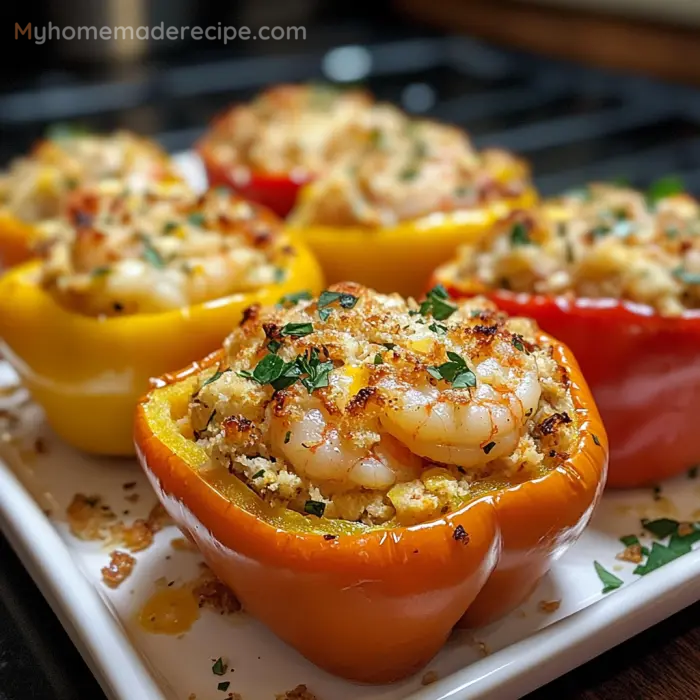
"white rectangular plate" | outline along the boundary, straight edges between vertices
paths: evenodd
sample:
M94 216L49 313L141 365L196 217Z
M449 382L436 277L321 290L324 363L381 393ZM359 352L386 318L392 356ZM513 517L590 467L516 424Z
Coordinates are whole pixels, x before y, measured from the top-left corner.
M633 574L634 565L614 558L625 548L618 542L621 535L638 534L649 545L649 538L642 535L640 519L668 517L681 521L700 521L700 480L684 476L662 485L660 493L652 490L606 493L592 523L576 545L553 568L525 605L503 620L481 631L455 633L440 654L418 675L390 686L358 686L330 676L304 659L242 611L225 617L205 609L190 631L180 638L146 633L136 619L144 603L164 580L182 584L196 578L200 557L194 552L173 549L171 542L180 535L172 525L157 534L153 546L135 555L137 562L132 575L115 591L102 584L100 569L109 562L109 550L99 543L82 542L69 533L65 511L76 493L97 494L126 521L146 516L156 499L134 460L97 459L75 452L53 435L22 389L0 392L0 406L19 416L19 424L4 434L0 412L0 525L82 653L110 699L125 700L182 700L226 697L228 692L238 692L244 700L274 700L275 696L304 683L319 700L436 700L450 698L517 698L699 599L700 551L692 552L642 578ZM593 566L594 559L623 580L624 586L605 596ZM0 361L0 387L16 384L14 372ZM222 656L230 668L223 678L212 674L212 662ZM179 159L193 179L197 178L196 162L186 155ZM558 609L548 613L540 610L540 602L560 601ZM423 686L424 673L434 671L438 681ZM227 693L216 690L222 680L231 681ZM125 498L135 492L141 496L136 504ZM136 481L136 487L125 491L123 484Z

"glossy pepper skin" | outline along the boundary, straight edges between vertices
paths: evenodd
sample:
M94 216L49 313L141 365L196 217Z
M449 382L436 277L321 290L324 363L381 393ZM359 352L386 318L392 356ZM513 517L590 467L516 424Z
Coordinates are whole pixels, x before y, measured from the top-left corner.
M348 280L352 280L384 293L397 292L404 296L417 296L425 289L425 285L435 267L449 259L460 244L473 241L486 234L496 221L514 209L529 209L537 203L537 192L528 188L519 196L495 201L477 208L447 213L440 213L382 228L368 228L360 226L335 227L314 225L310 226L296 225L293 214L290 220L290 230L310 247L321 264L328 284Z
M246 172L244 176L237 174L237 169L222 163L214 156L208 143L204 141L197 145L197 150L203 162L210 187L223 186L228 187L250 201L256 202L265 206L275 212L278 216L285 218L295 205L300 188L309 181L311 177L295 176L285 173Z
M58 303L38 282L39 262L30 262L12 269L0 279L0 347L36 400L44 409L48 421L57 434L70 444L89 453L118 456L133 454L132 426L134 409L139 398L147 388L150 378L191 361L219 346L234 324L238 322L244 309L254 304L273 304L284 294L304 289L318 292L322 286L322 277L317 263L304 247L296 247L297 253L290 262L289 273L284 281L254 292L239 294L171 311L104 318L96 318L71 311Z
M0 210L0 270L14 266L26 261L33 257L32 247L35 236L35 231L33 226L22 221L7 211Z
M223 470L205 478L207 458L202 448L180 432L174 420L185 415L199 370L219 365L224 355L217 353L179 372L162 377L137 408L134 436L138 457L163 505L185 533L196 543L210 567L234 592L248 611L318 666L334 674L359 682L382 683L401 679L420 669L439 651L454 625L482 625L502 616L524 601L555 559L573 543L587 523L603 489L607 462L607 439L595 406L574 358L565 347L556 344L555 357L569 372L580 433L578 448L562 466L534 480L493 491L438 519L418 526L365 527L356 523L307 516L265 503L241 481Z
M566 343L573 351L591 388L607 429L611 447L611 454L608 486L612 488L633 488L652 485L686 471L700 460L700 432L697 428L697 398L700 392L700 312L690 311L679 317L663 317L650 307L621 300L576 298L572 296L534 295L487 289L475 282L452 284L435 277L434 283L442 282L454 298L483 294L509 314L533 317L541 327Z

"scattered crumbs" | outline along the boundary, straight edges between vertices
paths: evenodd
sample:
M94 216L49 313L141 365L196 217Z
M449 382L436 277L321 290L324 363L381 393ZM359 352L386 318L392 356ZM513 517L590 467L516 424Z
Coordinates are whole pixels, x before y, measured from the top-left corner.
M45 440L41 437L37 437L34 442L34 449L37 454L45 454L49 451Z
M482 641L476 641L475 644L477 648L484 657L488 656L492 653L491 652L487 645Z
M181 537L171 540L170 544L173 549L177 551L197 551L197 547L186 538Z
M101 496L95 495L87 496L81 493L76 493L66 511L69 527L72 534L79 539L88 541L108 539L110 525L116 519L116 515L103 502Z
M317 700L316 696L314 695L308 690L306 685L300 684L293 689L284 693L275 695L276 700Z
M550 614L555 612L559 609L561 604L561 600L553 600L549 601L541 600L538 604L539 611L545 613Z
M423 676L421 680L421 685L426 686L436 682L439 677L436 671L427 671Z
M111 528L110 533L112 540L121 544L133 552L139 552L149 547L153 542L155 534L172 522L167 514L160 504L156 504L150 512L146 520L137 518L131 525L126 525L122 522L117 523Z
M616 564L612 566L613 571L619 572L624 571L624 567L623 566L619 564Z
M231 692L226 696L226 700L243 700L243 699L242 695L236 692Z
M133 493L126 496L125 495L125 500L130 501L128 502L134 503L138 502L141 496L137 493Z
M197 697L195 693L191 693L188 697L188 700L197 700Z
M116 590L131 574L135 565L136 561L130 554L117 550L110 553L110 561L109 565L101 569L102 579L105 585Z
M217 578L211 572L202 574L201 581L194 586L193 593L197 601L199 608L208 608L217 612L221 615L231 614L241 610L241 605L233 591Z
M617 560L638 564L642 562L643 557L642 544L636 543L628 546L621 552L616 555Z
M677 535L680 537L685 537L692 534L696 531L692 523L684 522L679 524L677 531Z
M126 482L122 484L122 488L125 490L130 490L136 487L137 483L138 482L132 481L130 482Z

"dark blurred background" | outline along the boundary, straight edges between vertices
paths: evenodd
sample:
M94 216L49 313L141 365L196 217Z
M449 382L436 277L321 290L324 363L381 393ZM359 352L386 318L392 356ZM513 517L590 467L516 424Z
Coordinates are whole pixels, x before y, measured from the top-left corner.
M6 45L11 49L0 77L0 162L26 150L54 122L76 122L96 131L124 127L153 136L172 151L188 148L215 114L231 102L247 98L271 82L319 80L365 84L381 98L396 101L410 111L461 124L470 131L478 145L497 145L518 151L530 159L544 194L597 178L623 178L643 187L660 174L682 174L691 189L700 190L700 92L691 85L700 82L700 35L692 25L694 2L617 2L638 9L633 17L573 9L577 0L550 0L546 5L502 0L374 0L370 3L312 0L228 3L176 0L45 0L30 7L3 5ZM97 26L249 26L254 34L259 26L304 27L307 38L221 42L187 37L182 41L97 41L54 39L40 45L20 34L15 40L15 22L24 28L29 21L36 27ZM616 3L588 0L595 6L617 7ZM690 7L687 18L676 5Z

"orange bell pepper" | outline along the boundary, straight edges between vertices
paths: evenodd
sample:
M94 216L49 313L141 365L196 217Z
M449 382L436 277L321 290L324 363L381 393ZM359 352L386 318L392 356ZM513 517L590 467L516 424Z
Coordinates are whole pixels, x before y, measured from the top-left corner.
M486 296L509 314L534 318L543 329L554 334L571 348L581 366L599 407L610 439L611 459L608 486L615 488L632 488L652 485L685 471L700 461L700 440L695 409L700 388L700 312L688 311L679 317L663 317L650 307L621 300L547 296L516 293L501 289L489 290L471 280L455 284L436 276L434 283L443 283L454 298L478 294Z
M581 534L602 492L607 464L607 439L596 408L578 366L568 349L543 335L540 339L555 342L555 358L569 373L580 437L577 449L562 466L532 481L494 489L436 520L411 527L371 527L347 521L310 517L263 502L250 488L226 471L208 466L205 450L179 431L177 420L185 414L199 371L219 364L223 358L221 351L174 374L164 375L137 408L134 436L138 457L163 505L185 533L196 543L210 567L237 595L245 609L318 666L355 681L376 683L396 681L418 670L437 653L455 625L483 624L498 618L524 601L551 564Z

